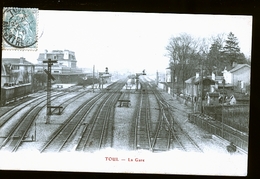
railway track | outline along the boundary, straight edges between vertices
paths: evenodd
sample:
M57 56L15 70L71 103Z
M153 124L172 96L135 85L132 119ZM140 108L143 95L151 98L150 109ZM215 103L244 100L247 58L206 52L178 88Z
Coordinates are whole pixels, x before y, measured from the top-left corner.
M153 151L167 151L171 149L172 143L173 130L172 125L172 116L169 115L169 113L168 106L164 104L163 98L161 98L160 94L153 86L149 85L150 88L152 92L156 98L157 102L159 106L159 120L156 128L156 132L153 139L153 147L152 145Z
M113 114L114 110L113 106L114 106L119 96L119 93L115 93L114 95L109 95L106 99L102 101L102 103L95 114L92 117L89 123L88 124L88 128L85 128L82 135L81 139L78 144L76 148L77 151L88 151L93 152L93 151L101 149L103 147L111 147L112 139L112 125L113 123L109 120L113 119Z
M187 151L203 152L203 151L195 141L190 137L188 133L183 130L177 120L174 120L174 117L171 111L171 108L168 103L167 104L164 98L163 100L163 97L159 95L159 96L162 100L164 105L168 112L167 115L168 116L164 118L169 120L166 124L168 127L168 129L171 129L171 132L173 140L172 142L173 148L177 148L182 150ZM160 94L159 92L158 94Z
M166 151L170 150L170 148L172 137L171 132L172 134L172 128L171 130L170 124L167 120L166 116L167 114L166 110L164 108L163 103L159 97L158 96L158 92L148 85L146 81L141 80L142 87L142 91L140 99L140 104L139 109L136 116L135 123L134 146L134 150L142 149L147 150L154 152L162 151ZM156 126L152 121L151 113L150 108L151 110L149 99L149 95L153 95L155 98L157 102L159 111L158 119L153 119L153 121L156 121Z
M43 109L45 105L41 106L39 105L46 101L44 100L40 100L42 101L39 101L32 107L25 112L19 119L16 123L9 131L5 139L1 145L0 144L0 149L2 149L4 147L5 150L11 151L13 152L17 150L19 146L22 142L23 141L26 134L38 113ZM52 95L52 100L53 100L65 94L59 94ZM14 112L13 112L11 117L17 113L20 111L16 111ZM9 145L8 146L6 145L9 141Z
M0 127L5 124L8 120L9 119L13 116L24 107L25 107L31 104L32 103L37 102L35 101L40 100L45 97L47 96L45 95L41 95L32 100L24 102L23 105L21 102L19 105L15 105L17 106L10 108L12 109L6 108L8 109L3 112L3 114L2 112L0 116L2 120L0 122Z
M185 151L190 151L203 152L202 150L190 136L184 131L176 120L174 120L174 117L171 111L171 107L166 101L162 94L158 91L157 90L155 84L153 84L149 83L149 88L153 93L156 96L157 102L159 105L159 119L157 124L156 131L152 137L151 141L152 141L151 151L165 151L169 150L173 148L178 148ZM145 84L148 81L144 81Z
M94 106L99 99L103 96L102 94L98 94L90 99L91 100L86 101L74 111L62 125L51 137L48 142L44 145L40 151L41 152L60 152L65 146L65 145L84 119L88 113Z
M7 108L0 113L0 116L2 120L0 122L0 127L14 115L23 108L30 105L35 102L39 100L41 100L45 98L46 97L46 93L45 91L43 95L42 92L40 95L36 94L37 93L29 95L34 99L29 99L27 96L26 100L21 100L17 101L17 104L16 104L10 108ZM63 94L67 94L69 92L74 92L78 90L79 88L75 86L76 87L71 87L70 89L66 89L52 92L53 95L57 94L57 95L63 92L66 92ZM8 105L6 106L8 107Z
M81 132L81 135L77 141L75 147L73 146L74 149L78 151L83 151L96 150L101 148L103 143L105 140L104 136L108 136L108 131L111 126L109 127L110 122L108 121L113 113L113 109L112 107L115 102L116 97L112 98L111 96L117 96L112 94L117 94L117 88L123 88L122 83L119 87L115 85L109 86L110 93L107 93L106 90L103 91L89 100L85 102L73 112L63 125L59 128L49 140L42 148L39 152L56 152L67 151L72 147L71 143L75 142L75 135L81 127L84 126ZM83 122L89 114L90 114L94 107L98 107L97 111L94 114L89 122ZM90 142L94 140L96 142Z
M171 143L172 137L171 132L172 132L171 128L167 122L167 113L160 98L158 96L158 92L149 85L148 85L146 81L141 81L142 87L142 92L140 98L140 105L136 108L138 109L137 116L135 120L134 145L134 150L143 149L153 151L151 152L165 151L169 150L171 147ZM154 130L151 125L152 121L151 113L150 108L151 110L149 99L149 95L151 95L155 96L157 102L159 107L159 114ZM154 118L153 121L155 120Z
M146 92L142 92L141 94L139 107L135 121L135 132L134 137L135 135L134 144L134 150L135 150L141 149L152 150L151 142L150 125L150 110L148 94ZM144 84L142 87L144 88Z
M29 106L32 102L36 102L37 100L37 103L35 104L22 115L16 123L9 131L5 139L0 146L1 150L4 146L4 150L12 151L13 152L18 150L18 148L24 140L26 135L28 131L32 125L35 119L39 113L46 105L40 106L41 104L45 102L45 99L39 101L39 99L41 99L44 97L40 97L36 99L27 104L22 106L21 109L13 110L9 113L8 117L6 117L4 121L3 119L1 122L5 121L6 122L7 121L20 111L20 110L26 106ZM62 96L64 96L68 94L68 92L64 93L59 93L52 95L52 101ZM70 102L80 97L86 93L87 92L83 92L78 95L70 100L66 102ZM4 124L3 122L2 125Z

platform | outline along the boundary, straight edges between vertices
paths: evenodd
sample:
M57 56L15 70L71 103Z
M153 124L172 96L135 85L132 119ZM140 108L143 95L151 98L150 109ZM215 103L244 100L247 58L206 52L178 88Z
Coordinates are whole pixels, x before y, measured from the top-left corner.
M125 106L129 107L130 105L130 101L131 103L130 98L130 93L126 92L128 93L124 92L124 94L123 92L118 100L119 104L119 107Z

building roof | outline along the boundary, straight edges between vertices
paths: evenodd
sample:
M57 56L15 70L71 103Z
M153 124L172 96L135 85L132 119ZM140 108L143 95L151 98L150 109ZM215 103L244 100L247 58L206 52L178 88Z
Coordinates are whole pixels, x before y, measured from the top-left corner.
M190 78L185 81L185 83L192 83L196 77L197 76L194 76Z
M171 87L172 85L172 83L170 82L158 82L165 85L168 87Z
M236 71L244 67L248 67L251 68L251 66L247 64L238 64L228 72L232 72L231 73Z
M215 80L223 80L223 76L215 76Z
M2 58L2 63L6 64L10 64L9 63L13 65L29 65L33 66L34 64L26 60L24 59L26 58ZM21 63L21 60L23 60L23 63Z
M201 80L201 78L199 77L196 78L196 76L194 76L185 81L185 83L191 83L198 84ZM204 75L203 80L209 80L213 82L211 83L215 83L215 80L212 79L212 76L205 76Z
M102 74L102 77L111 77L111 74Z
M213 81L211 77L203 77L203 85L205 80L206 80L210 81L212 85L216 83L215 82L214 79ZM196 78L194 82L195 85L199 84L201 80L201 78Z

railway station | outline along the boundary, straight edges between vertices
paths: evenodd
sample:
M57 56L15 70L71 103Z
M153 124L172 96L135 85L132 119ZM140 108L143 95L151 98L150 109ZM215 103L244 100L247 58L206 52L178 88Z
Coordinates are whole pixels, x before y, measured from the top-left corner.
M44 63L48 63L48 70L45 69L46 85L44 90L36 90L31 76L22 75L15 80L15 76L10 75L15 64L2 64L2 77L5 81L1 88L1 116L0 125L1 129L0 150L7 151L25 151L28 145L33 146L34 150L41 152L49 152L78 151L91 152L106 148L112 148L130 150L145 150L153 152L159 152L175 150L202 152L215 149L229 153L248 153L248 129L245 125L238 125L233 119L243 115L239 120L243 121L247 117L249 109L244 105L232 105L219 102L220 93L213 91L217 83L212 77L203 77L203 90L201 79L197 76L187 80L186 94L175 94L169 93L167 82L158 83L158 79L153 79L146 74L145 70L121 79L111 80L112 76L107 67L97 75L93 73L88 82L83 78L77 83L62 83L61 77L56 74L58 60L41 60L42 65L34 67L24 59L20 59L21 71L26 74L26 70L31 70L30 75L36 67L38 73L41 66L42 69ZM199 101L201 93L205 100ZM60 54L60 50L53 53ZM20 78L20 83L10 83L19 81ZM230 116L231 113L236 115Z

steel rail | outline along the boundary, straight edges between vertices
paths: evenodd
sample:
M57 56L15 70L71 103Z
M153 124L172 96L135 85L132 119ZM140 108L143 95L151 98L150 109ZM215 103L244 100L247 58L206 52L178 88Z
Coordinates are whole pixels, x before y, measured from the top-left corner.
M164 120L167 123L168 133L166 145L166 150L168 150L170 149L171 135L173 134L173 130L170 122L167 120L166 113L164 109L165 108L169 109L168 108L164 103L163 98L159 95L160 93L158 91L154 90L152 85L149 82L149 86L152 91L153 94L156 98L157 102L159 106L160 111L159 118L159 122L157 126L156 131L153 142L152 150L154 150L155 145L158 138L160 132L162 128L163 122Z
M98 136L99 136L97 147L99 149L101 149L104 136L107 125L107 123L111 116L110 117L111 111L111 106L113 106L117 103L114 100L119 97L119 94L121 93L116 93L123 88L122 84L125 84L121 82L117 85L118 86L113 87L114 92L112 95L108 95L102 102L100 106L93 117L91 121L92 121L92 125L90 127L88 134L87 134L85 139L84 144L81 150L84 151L86 150L88 142L90 141L90 137L95 138L91 141L95 141L97 137ZM101 134L97 135L94 136L93 131L97 126L97 122L100 118L101 114L105 116L102 124ZM79 150L79 147L77 147L77 150ZM107 108L106 109L106 110L103 109ZM105 114L102 113L104 112Z
M57 151L59 152L68 140L75 130L79 124L82 120L94 106L93 104L94 104L104 95L101 93L91 98L90 100L86 101L77 108L68 118L62 125L52 136L49 140L42 148L40 151L41 153L47 149L51 144L57 147L56 143L54 142L55 140L59 142L62 141L62 144L59 144ZM68 126L75 121L77 122L73 125L72 129ZM81 111L83 111L84 109L84 111L83 115L79 115ZM66 134L65 138L63 134L67 132L68 131L67 136ZM59 138L63 138L63 140L57 139Z
M109 118L110 120L111 110L108 109L106 112L105 118L102 126L101 136L99 141L99 145L98 148L101 149L102 144L106 128L108 124ZM109 107L111 103L113 104L115 102L110 102L108 105L108 107ZM116 98L116 95L114 95L115 97L113 98Z
M169 131L169 136L171 133L181 147L185 150L188 150L185 147L174 133L174 129L172 129L171 123L166 116L166 114L164 110L164 108L168 109L168 112L169 118L174 119L173 114L169 112L169 105L164 99L158 91L152 90L156 97L158 102L159 102L160 106L161 107L163 112L162 114L165 121L168 127ZM182 131L182 135L183 133L193 145L198 150L202 152L203 152L202 150L196 143L188 134L184 132L180 126L181 125L176 125L178 124L177 121L173 120L172 120L179 129L180 127L180 131ZM167 144L169 147L169 143L170 137L168 137L168 144ZM156 137L153 139L156 140ZM148 85L152 86L151 84Z
M135 125L135 131L134 148L135 150L139 148L140 147L141 149L140 140L140 133L144 132L144 135L147 137L142 138L148 143L143 145L148 145L148 149L151 150L152 150L152 144L151 140L149 120L150 120L150 113L149 100L148 95L144 89L144 94L142 91L141 94L139 107L139 111L138 109ZM146 128L142 129L142 123L144 123L145 127ZM142 88L146 87L144 86L146 85L142 84Z
M29 110L24 114L23 115L15 125L9 132L6 138L0 146L0 150L3 146L5 146L8 141L10 140L11 136L15 134L15 132L19 130L21 128L25 130L23 131L28 131L31 125L28 126L28 125L23 126L23 123L28 123L28 121L32 121L32 122L28 124L31 124L34 120L34 118L29 118L27 117L31 115L30 114L34 112L35 108L36 110L40 104L44 102L44 101L45 100L41 101L36 104ZM58 94L51 96L54 97L52 100L64 95L65 94ZM23 139L22 139L18 141L20 146L20 144ZM39 108L41 109L42 109L46 106L45 105ZM22 132L21 136L25 136L24 132L23 134ZM18 112L17 110L16 114ZM12 151L14 150L12 149L11 149ZM15 143L14 145L16 145ZM29 120L26 120L27 119Z
M13 108L5 113L1 115L2 120L0 122L0 127L1 127L11 118L18 112L23 108L30 105L32 103L41 99L42 98L46 97L46 95L41 95L43 96L38 96L37 98L30 101L27 101L25 104L21 105L20 103L20 107L18 104L15 108ZM43 101L46 99L41 100Z

